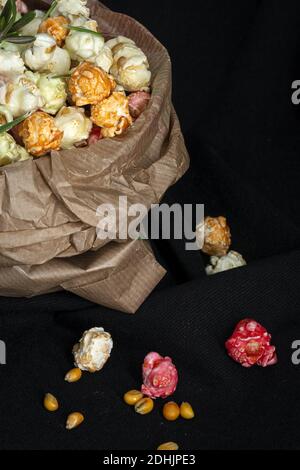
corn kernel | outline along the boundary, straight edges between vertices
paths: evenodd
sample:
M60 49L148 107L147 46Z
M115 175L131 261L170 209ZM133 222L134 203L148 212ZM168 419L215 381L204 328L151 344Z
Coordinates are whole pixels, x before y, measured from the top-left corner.
M57 399L52 394L48 393L47 393L44 398L44 406L46 410L50 412L54 412L58 410L59 406Z
M76 368L71 370L66 374L65 379L65 381L69 383L74 383L79 381L80 380L82 376L82 371L78 368Z
M161 444L163 445L159 446L157 450L160 451L175 451L179 450L179 446L176 443L172 442L168 442L170 443Z
M67 430L72 430L78 427L82 424L84 420L84 416L80 413L76 412L69 415L67 420L66 427Z
M179 418L180 414L180 409L176 402L170 402L166 404L165 404L163 408L163 415L166 420L171 421L175 421Z
M124 395L124 400L127 405L131 406L135 406L139 401L143 399L143 394L139 391L135 390L131 390Z
M192 420L195 416L194 410L190 404L186 402L184 402L181 404L180 411L181 417L187 420Z
M146 415L152 412L154 408L154 403L152 399L150 398L144 398L136 403L135 408L136 413L140 414L141 415Z

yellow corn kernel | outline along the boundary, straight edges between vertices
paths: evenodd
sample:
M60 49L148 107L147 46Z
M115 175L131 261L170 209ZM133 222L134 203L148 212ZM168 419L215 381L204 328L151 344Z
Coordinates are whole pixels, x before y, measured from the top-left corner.
M66 425L66 429L68 430L72 430L78 427L82 424L84 420L84 416L80 413L79 412L75 412L75 413L70 414L67 419Z
M65 377L65 381L69 383L73 383L77 382L81 379L82 375L82 371L78 368L74 368L67 373Z
M54 412L58 410L59 406L57 399L52 394L48 393L47 393L44 398L44 406L46 410L50 412Z
M179 450L179 446L176 443L172 442L168 442L170 443L161 444L163 445L159 446L157 450L160 451L175 451Z
M124 401L127 405L131 406L135 406L139 401L143 399L143 395L142 392L135 390L131 390L124 395Z
M194 410L190 404L186 402L181 403L180 412L181 417L187 420L192 420L195 416Z
M176 402L170 402L166 404L165 404L163 408L163 415L166 420L171 421L175 421L179 418L180 414L180 409Z
M154 403L152 399L150 398L145 398L143 399L142 399L136 403L135 408L136 413L140 414L141 415L146 415L152 412L154 408Z

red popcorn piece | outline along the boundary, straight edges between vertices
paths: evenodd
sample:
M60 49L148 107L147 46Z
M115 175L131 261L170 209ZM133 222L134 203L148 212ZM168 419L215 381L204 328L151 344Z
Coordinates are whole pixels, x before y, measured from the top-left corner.
M142 393L147 396L153 399L160 398L166 398L174 394L176 390L178 382L178 373L176 368L172 361L172 359L168 357L164 358L157 353L153 352L153 353L148 354L144 361L143 368L143 380Z
M231 338L226 343L226 348L230 357L235 361L239 363L245 368L249 368L255 365L266 367L276 365L278 361L275 347L271 345L271 336L264 327L254 320L247 319L240 322L237 326Z
M97 142L102 139L101 130L101 128L97 126L94 125L89 136L88 143L88 145L91 145L96 143Z

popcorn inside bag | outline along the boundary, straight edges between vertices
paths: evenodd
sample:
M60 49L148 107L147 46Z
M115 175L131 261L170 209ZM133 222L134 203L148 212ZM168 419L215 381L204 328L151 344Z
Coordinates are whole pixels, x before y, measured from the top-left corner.
M12 0L2 1L0 5L4 38L0 45L0 138L3 143L0 147L0 166L24 159L25 152L28 157L40 157L54 150L69 149L86 146L93 141L91 134L95 135L98 126L100 138L112 138L125 132L144 110L146 106L136 107L131 115L131 96L141 91L147 95L146 105L150 99L151 73L147 57L132 39L121 36L105 41L96 21L90 17L90 11L85 0L54 0L47 11L37 10L30 11L25 3ZM11 151L5 152L9 141Z

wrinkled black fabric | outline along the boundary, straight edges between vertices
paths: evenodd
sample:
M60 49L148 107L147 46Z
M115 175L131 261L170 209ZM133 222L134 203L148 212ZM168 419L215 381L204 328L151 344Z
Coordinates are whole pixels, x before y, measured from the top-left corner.
M180 118L192 162L190 171L166 196L165 203L205 203L207 215L227 215L232 231L234 249L242 253L250 263L245 268L207 278L204 270L207 260L199 252L185 252L184 241L160 241L153 245L160 262L168 269L168 275L135 316L129 316L98 307L65 292L32 299L0 299L0 338L7 343L7 366L0 366L0 449L154 449L162 442L174 440L184 449L300 449L298 422L300 418L299 384L300 368L292 364L292 342L300 338L300 236L299 197L300 109L291 103L291 83L300 78L300 2L238 1L185 1L181 8L172 0L153 2L106 0L108 6L137 18L169 48L174 68L174 103ZM138 416L122 402L122 393L141 384L141 360L152 350L171 356L179 368L180 380L175 400L191 401L198 416L193 422L166 423L161 416L161 402L157 402L155 411L147 417ZM228 358L223 347L238 321L247 317L255 318L271 332L278 351L279 365L266 369L256 368L245 370ZM63 382L64 374L72 365L71 348L84 329L101 325L113 334L115 346L112 358L101 374L84 376L82 381L72 386ZM84 426L72 433L65 432L64 425L66 415L76 409L86 415ZM45 392L55 393L62 405L57 414L50 415L43 410L42 399Z

